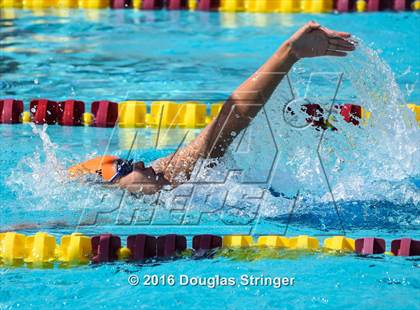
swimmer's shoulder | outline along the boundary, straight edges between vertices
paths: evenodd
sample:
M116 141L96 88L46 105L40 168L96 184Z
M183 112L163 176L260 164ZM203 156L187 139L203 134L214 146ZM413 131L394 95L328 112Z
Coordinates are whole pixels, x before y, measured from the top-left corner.
M152 168L154 169L156 173L164 173L166 169L164 168L166 168L169 161L170 160L169 157L163 157L158 159L157 159L151 163Z
M173 158L173 154L169 155L170 156L160 158L156 160L151 163L151 167L154 169L155 173L162 173L167 180L171 183L173 183L172 181L173 173L171 173L173 169L171 169L172 166L171 161Z

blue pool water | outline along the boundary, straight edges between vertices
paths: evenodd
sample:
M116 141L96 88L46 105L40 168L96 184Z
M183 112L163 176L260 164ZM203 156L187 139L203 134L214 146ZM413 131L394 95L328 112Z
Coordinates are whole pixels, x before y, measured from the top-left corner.
M343 74L337 98L339 103L358 102L372 112L370 123L360 128L336 120L337 133L328 132L325 136L311 128L297 130L299 119L286 119L281 110L292 97L288 84L284 81L268 104L265 113L259 115L241 141L237 141L221 167L210 173L214 182L200 186L186 185L157 197L130 197L118 190L76 183L66 178L65 167L98 154L126 155L135 135L135 129L72 128L56 126L0 125L1 146L0 159L0 230L12 229L20 224L36 226L20 230L27 235L42 229L59 238L76 230L91 235L109 231L124 237L134 233L163 234L177 232L189 236L201 233L227 234L231 233L315 235L320 239L343 232L352 237L374 236L386 238L388 245L392 239L407 236L419 239L420 173L419 130L403 102L420 102L418 14L368 14L324 15L218 14L175 12L97 11L57 11L37 12L5 10L1 12L0 98L14 97L28 101L35 98L98 100L198 100L210 103L223 100L245 79L299 26L312 18L331 28L352 32L359 39L359 49L347 59L311 59L297 64L290 76L294 95L327 105L331 103L339 78ZM64 269L1 268L0 309L29 308L158 308L174 307L228 308L335 309L339 308L420 309L416 300L420 287L419 262L416 258L337 256L317 254L285 259L187 259L143 265L121 263ZM238 278L242 275L295 277L295 286L280 288L239 286L211 288L187 286L130 287L127 281L129 274L187 275L201 277L221 276ZM149 162L174 150L186 135L190 141L199 131L178 129L158 132L152 129L140 129L134 145L133 158ZM227 167L240 172L225 175ZM342 222L338 219L334 206L338 208Z

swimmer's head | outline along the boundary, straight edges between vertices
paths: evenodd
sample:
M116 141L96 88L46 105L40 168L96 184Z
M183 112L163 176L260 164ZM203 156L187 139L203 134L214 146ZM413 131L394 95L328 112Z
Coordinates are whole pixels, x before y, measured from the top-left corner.
M122 187L127 189L132 192L137 192L147 194L154 194L163 188L163 186L170 184L164 177L162 173L156 173L152 167L145 167L144 162L138 162L131 164L131 162L124 161L115 156L100 156L76 165L68 169L69 175L73 177L79 177L83 175L93 174L99 176L103 181L119 185ZM130 165L130 170L125 165L125 164ZM122 166L125 169L121 169Z
M90 175L88 174L96 175L100 177L105 181L109 181L113 178L117 171L116 166L117 161L119 157L113 156L100 156L84 162L78 164L69 168L68 172L71 177L79 177L85 175Z
M117 184L124 188L125 188L132 192L137 192L149 195L157 192L167 185L171 185L169 181L165 179L163 173L156 173L152 167L146 167L144 162L137 162L133 164L133 171L129 174L120 178L117 182Z

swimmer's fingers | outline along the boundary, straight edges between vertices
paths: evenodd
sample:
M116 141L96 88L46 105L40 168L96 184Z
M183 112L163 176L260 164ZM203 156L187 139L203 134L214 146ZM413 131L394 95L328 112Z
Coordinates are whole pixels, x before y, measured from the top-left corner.
M351 37L351 34L346 32L342 32L336 31L323 27L321 27L321 30L323 30L329 38L344 38L346 39Z
M324 27L319 28L324 32L327 37L330 46L329 49L347 51L351 51L355 50L357 43L358 42L351 38L351 34L346 32L335 31Z
M328 49L325 54L325 55L330 56L344 57L348 55L347 54L346 52L333 50Z
M319 29L322 26L314 21L311 21L307 23L291 36L292 40L296 40L306 33Z
M348 46L332 44L329 44L328 47L329 50L344 51L354 51L355 49L355 47L353 46Z
M312 21L308 22L303 28L303 31L306 32L307 32L321 28L321 25L318 23L314 21Z
M337 48L331 48L334 49L342 49L347 51L351 51L355 49L355 43L341 38L329 38L328 40L329 46L333 46Z
M351 34L346 32L333 31L334 36L340 37L343 38L350 38L351 36Z

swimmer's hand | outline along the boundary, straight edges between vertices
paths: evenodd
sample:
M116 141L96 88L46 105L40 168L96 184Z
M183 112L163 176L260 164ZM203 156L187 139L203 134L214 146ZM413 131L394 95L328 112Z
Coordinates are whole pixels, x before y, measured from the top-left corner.
M311 21L296 32L288 41L291 47L291 51L297 59L312 57L327 56L338 56L342 57L347 55L347 52L355 50L355 41L350 40L351 35L349 33L334 31L326 28L315 22Z

